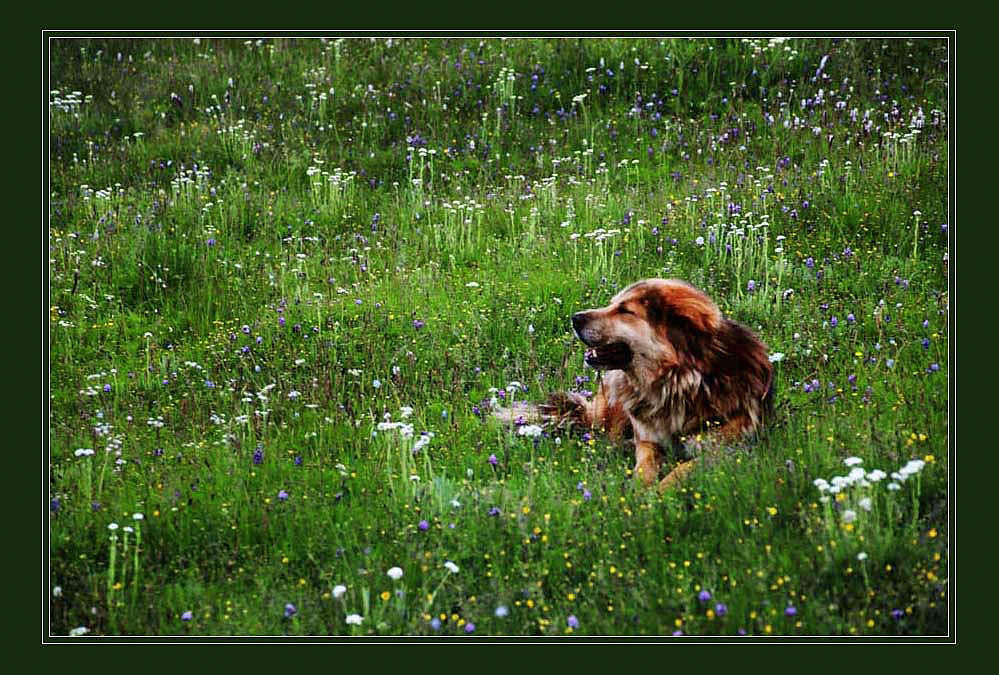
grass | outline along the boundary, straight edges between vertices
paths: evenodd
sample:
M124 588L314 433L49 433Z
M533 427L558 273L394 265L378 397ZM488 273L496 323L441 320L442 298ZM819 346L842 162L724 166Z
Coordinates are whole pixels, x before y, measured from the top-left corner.
M56 635L285 635L939 635L948 633L947 48L944 40L477 40L56 40L51 51L50 186L50 630ZM625 284L647 276L681 277L709 291L726 314L748 325L776 352L778 414L760 442L695 471L687 488L661 496L637 487L629 450L600 437L523 436L491 420L485 409L561 389L593 390L598 384L568 326L571 312L602 304ZM848 475L859 457L866 477L823 492L814 481Z

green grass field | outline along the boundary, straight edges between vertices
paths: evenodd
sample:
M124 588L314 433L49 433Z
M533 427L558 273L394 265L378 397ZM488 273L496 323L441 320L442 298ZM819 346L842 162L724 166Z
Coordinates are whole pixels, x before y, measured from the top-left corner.
M184 40L54 39L50 58L49 394L49 626L52 635L781 636L947 635L948 631L948 47L944 39L510 39ZM754 328L775 357L777 414L759 442L696 470L685 488L664 495L641 489L631 475L633 450L598 436L525 435L494 420L488 410L562 390L594 391L599 375L585 366L568 318L643 277L685 278L713 296L725 314Z

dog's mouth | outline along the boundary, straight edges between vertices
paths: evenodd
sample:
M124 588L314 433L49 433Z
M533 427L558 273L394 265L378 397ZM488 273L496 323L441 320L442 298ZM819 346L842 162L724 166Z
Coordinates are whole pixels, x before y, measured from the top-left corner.
M623 369L631 363L633 355L629 346L623 342L615 342L610 344L587 348L584 358L586 364L597 369Z

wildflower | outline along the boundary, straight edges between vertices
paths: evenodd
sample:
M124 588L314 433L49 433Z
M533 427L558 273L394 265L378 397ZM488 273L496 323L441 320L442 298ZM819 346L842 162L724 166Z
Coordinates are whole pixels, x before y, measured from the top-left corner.
M857 515L855 511L847 509L843 511L842 516L842 521L847 524L852 523L856 520Z
M363 617L357 614L351 614L346 617L345 622L349 625L361 625L363 621Z
M53 597L61 597L62 595L62 590L61 586L54 586L52 590L52 593Z
M387 574L391 579L396 580L400 579L403 575L403 570L398 566L390 568L387 572Z
M864 497L858 501L858 505L866 511L871 511L872 505L872 500L868 497Z
M74 454L78 457L83 456L91 456L94 454L94 450L89 448L81 448L76 450Z
M498 460L495 454L491 454L488 459L488 463L494 466L498 465Z
M582 495L584 501L588 501L592 498L592 494L589 490L584 488Z
M457 573L459 571L459 567L451 561L446 561L444 564L445 568L447 568L449 572L453 573Z
M705 589L698 594L698 598L700 602L704 603L711 599L711 593Z
M381 383L379 379L374 379L372 383L373 388L378 389L381 387Z
M475 624L471 622L469 622L465 625L464 629L466 633L473 633L475 630Z
M192 611L188 610L182 613L180 618L182 619L180 620L187 622L192 620L193 616L193 615Z
M894 609L891 613L892 618L897 621L902 619L904 615L903 610L899 609Z
M287 603L284 609L284 617L289 618L297 613L297 609L294 604Z
M413 327L418 330L424 327L425 326L425 322L421 319L415 319L412 323Z
M704 237L702 236L698 236L695 240L695 244L699 247L703 246L704 244Z
M429 528L429 522L425 520L421 520L418 524L418 529L421 531L427 531Z
M755 291L756 285L754 280L750 279L747 284L747 292L751 292Z
M784 612L786 616L791 617L795 616L797 614L797 610L793 605L789 605L785 610Z
M438 631L441 627L441 621L438 617L433 617L429 623L429 624L434 631Z
M277 496L280 501L285 501L287 500L289 495L288 494L284 489L281 489L278 494Z
M50 508L53 513L57 513L61 508L61 504L60 499L56 497L50 501Z
M258 465L262 464L263 460L263 450L262 446L258 446L254 452L253 457L253 464Z
M573 629L577 629L579 625L579 621L575 615L569 615L567 618L567 626Z
M490 516L497 517L501 514L501 510L497 507L496 508L495 506L490 508L488 513Z
M347 590L345 586L339 584L334 586L332 590L332 594L334 598L340 598Z
M500 605L494 610L494 615L498 618L502 618L506 617L509 613L509 608L505 605Z
M89 628L85 626L81 626L71 630L69 633L69 636L76 637L84 635L90 632Z
M844 464L849 467L854 466L863 462L863 459L858 457L852 456L844 459Z
M717 616L721 617L727 615L727 606L723 603L717 603L715 607L715 612Z
M833 328L837 327L838 323L838 319L836 316L832 316L830 320L830 324Z
M775 352L770 354L768 358L769 362L774 363L782 361L785 357L785 354L780 352Z
M541 435L542 431L542 427L535 425L527 425L521 426L518 430L518 435L526 436L531 437L537 437Z
M863 562L861 561L865 561L868 557L868 553L862 551L857 554L857 560Z

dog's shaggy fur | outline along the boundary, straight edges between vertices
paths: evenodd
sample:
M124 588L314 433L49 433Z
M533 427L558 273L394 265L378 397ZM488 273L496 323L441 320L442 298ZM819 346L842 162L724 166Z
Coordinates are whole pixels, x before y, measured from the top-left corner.
M704 447L735 441L756 432L771 409L773 397L773 375L766 347L747 327L723 317L714 302L699 289L679 280L650 279L634 283L616 295L607 307L579 312L572 317L574 332L588 347L585 359L590 366L607 371L592 401L574 393L556 393L539 410L544 417L563 425L577 425L606 431L612 438L634 438L636 457L635 474L646 486L657 482L663 452L700 438ZM683 479L693 466L692 460L679 463L659 484L666 489Z

